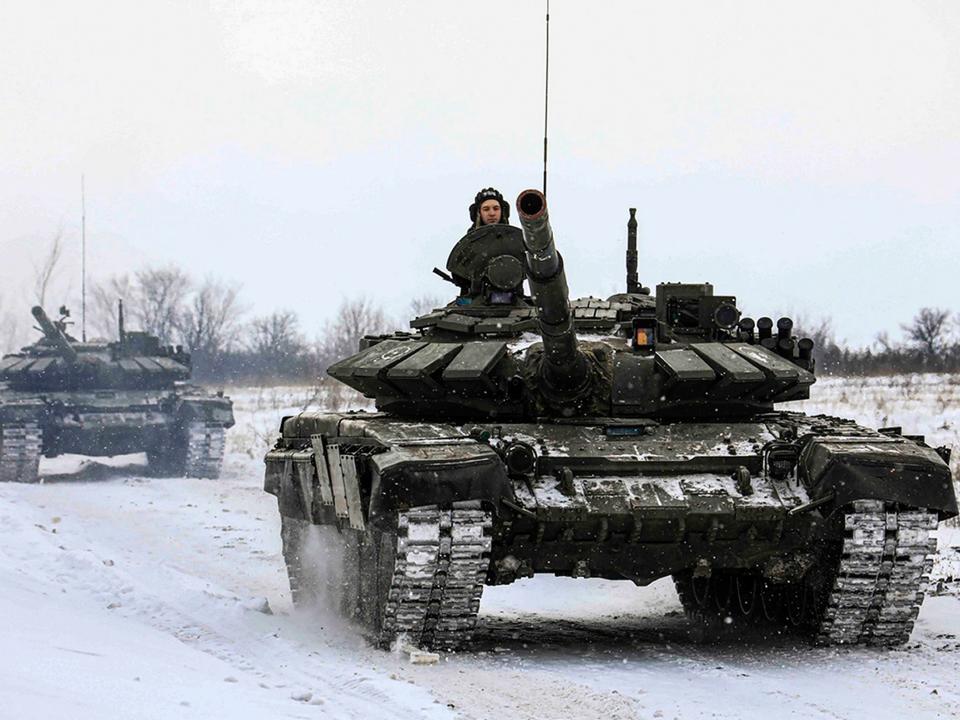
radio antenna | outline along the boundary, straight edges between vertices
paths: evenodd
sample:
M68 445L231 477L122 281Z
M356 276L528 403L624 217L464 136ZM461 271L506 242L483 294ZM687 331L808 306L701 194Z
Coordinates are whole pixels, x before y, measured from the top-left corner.
M81 297L81 329L82 341L86 343L86 247L85 224L85 176L81 173Z
M628 232L627 237L626 266L627 273L626 277L627 293L633 294L640 292L642 286L640 284L637 271L638 265L637 230L638 224L636 218L636 208L629 208L629 219L627 225Z
M546 34L545 53L545 92L544 115L543 163L543 195L547 196L547 162L548 142L547 138L548 132L548 101L549 79L549 23L550 19L549 8L549 0L546 0L546 7L545 30Z

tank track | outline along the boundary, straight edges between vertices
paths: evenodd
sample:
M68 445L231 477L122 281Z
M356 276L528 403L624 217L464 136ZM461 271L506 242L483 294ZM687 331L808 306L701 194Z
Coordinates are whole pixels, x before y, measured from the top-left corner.
M184 474L188 477L193 477L217 479L220 475L225 447L225 431L222 425L202 422L189 422L186 427L186 442L184 466Z
M39 461L42 450L42 431L37 423L31 422L3 424L0 428L0 482L12 482L35 483L39 481Z
M294 604L304 608L320 602L338 610L345 617L363 627L376 645L388 650L397 640L424 649L453 649L471 640L477 620L481 596L489 568L492 539L492 515L477 503L456 503L454 507L424 506L398 512L395 532L382 532L370 527L363 531L329 525L312 526L309 522L283 516L282 529L283 550ZM308 539L312 527L317 533L313 540ZM323 548L309 547L319 541Z
M937 514L921 510L899 511L878 501L858 501L845 516L842 554L816 637L817 644L862 644L894 646L907 642L923 599L936 548L936 539L930 533L937 528Z
M938 514L916 509L900 511L880 501L857 501L845 512L842 519L843 537L833 566L826 581L818 584L810 579L788 585L775 585L766 581L757 573L715 571L709 579L695 579L688 573L675 576L677 591L688 617L706 639L715 639L729 626L734 626L744 621L764 621L801 628L810 634L818 645L871 645L893 647L907 642L922 603L936 548L936 539L930 536L938 521Z
M407 641L421 648L452 649L470 640L477 621L481 596L489 567L492 538L492 515L475 504L465 507L458 504L456 508L420 507L399 513L393 574L384 609L379 640L380 646L388 646L398 637L405 636Z

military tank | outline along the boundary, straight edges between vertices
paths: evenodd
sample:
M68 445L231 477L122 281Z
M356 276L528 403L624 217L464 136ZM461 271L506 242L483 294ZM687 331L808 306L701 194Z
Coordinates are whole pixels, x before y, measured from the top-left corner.
M626 579L640 585L671 575L693 628L708 638L724 628L760 625L792 628L821 644L894 646L906 642L919 609L936 544L930 535L939 521L958 514L947 451L894 428L871 430L846 419L781 411L778 404L806 398L815 379L812 341L794 337L791 320L743 317L734 296L714 294L712 284L660 283L653 294L637 280L636 218L630 210L626 293L569 301L565 269L555 244L543 194L529 189L516 200L522 229L496 224L471 231L454 246L442 275L459 286L459 297L449 305L411 321L412 331L365 338L359 352L330 366L328 374L376 401L377 412L306 412L282 419L279 440L266 456L265 489L278 497L285 558L294 602L333 601L383 648L400 638L422 648L454 648L472 638L483 588L543 573L582 578Z
M62 307L60 320L52 321L39 305L31 310L44 336L37 342L0 359L0 481L38 482L40 456L53 457L67 452L97 457L146 451L150 470L156 474L218 478L221 469L225 430L234 424L231 401L221 393L214 395L188 383L191 372L190 355L180 347L161 346L158 337L144 332L124 330L122 303L118 312L119 338L116 342L80 342L66 333L69 312Z

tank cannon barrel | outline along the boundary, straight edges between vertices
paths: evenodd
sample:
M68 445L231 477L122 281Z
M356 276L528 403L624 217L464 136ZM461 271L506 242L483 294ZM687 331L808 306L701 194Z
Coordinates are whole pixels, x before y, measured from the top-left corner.
M546 394L555 402L566 403L579 399L589 387L590 369L586 358L578 345L569 304L569 294L562 258L557 250L549 220L545 196L539 190L531 189L521 192L517 199L516 206L523 231L528 278L538 314L540 332L544 347L543 361L540 372Z
M41 329L45 336L56 348L59 352L68 362L73 363L77 361L78 356L77 352L72 346L64 334L49 318L41 306L35 306L31 310L32 314L39 324Z

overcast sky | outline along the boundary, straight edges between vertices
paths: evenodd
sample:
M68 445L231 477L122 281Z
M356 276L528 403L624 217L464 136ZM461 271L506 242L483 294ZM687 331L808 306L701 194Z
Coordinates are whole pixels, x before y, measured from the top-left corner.
M58 229L78 248L81 173L86 174L88 243L95 276L176 261L199 277L212 274L240 282L255 314L283 307L298 310L308 333L316 332L344 297L365 294L399 315L416 295L448 296L450 287L431 274L468 225L466 208L478 188L493 184L512 200L523 187L539 186L542 172L544 5L543 1L444 2L41 2L4 2L0 25L0 299L26 303L30 259ZM552 0L549 206L573 293L604 295L623 289L626 208L639 208L641 281L712 281L718 293L737 295L745 313L832 316L839 337L866 344L882 329L893 334L922 306L960 306L960 2L581 2ZM65 269L63 295L77 294L76 264Z

